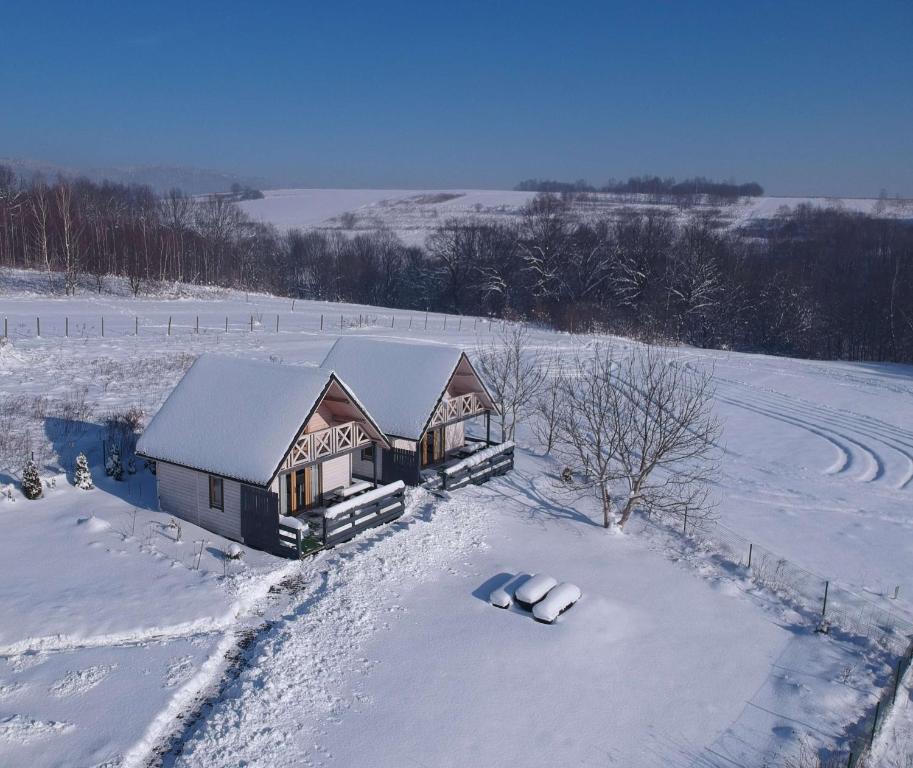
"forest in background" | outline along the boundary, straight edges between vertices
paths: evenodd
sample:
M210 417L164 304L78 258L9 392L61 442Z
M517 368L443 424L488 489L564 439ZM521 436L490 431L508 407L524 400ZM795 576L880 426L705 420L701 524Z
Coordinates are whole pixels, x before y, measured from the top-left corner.
M406 246L389 230L349 235L336 231L282 231L247 218L234 201L242 194L194 198L175 190L160 198L148 187L67 179L22 181L11 170L0 167L0 267L36 268L51 273L64 292L73 292L80 280L92 279L100 292L108 275L127 277L135 294L151 291L160 283L177 281L266 291L296 297L527 320L574 332L601 331L644 339L815 358L913 362L913 226L906 222L802 205L750 231L727 231L700 209L676 217L670 212L632 208L599 221L583 221L574 213L573 194L539 193L511 223L463 219L444 220L420 247Z

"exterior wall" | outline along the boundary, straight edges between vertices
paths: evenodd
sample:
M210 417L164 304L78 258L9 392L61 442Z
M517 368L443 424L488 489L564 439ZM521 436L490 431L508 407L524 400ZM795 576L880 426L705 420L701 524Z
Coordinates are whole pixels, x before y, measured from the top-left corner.
M241 541L240 500L240 484L233 480L223 479L223 510L213 509L209 507L209 474L160 461L157 464L157 480L159 504L161 510L231 539Z
M465 441L465 435L464 422L460 421L445 427L445 451L450 451L463 446Z
M323 491L326 493L334 489L350 485L351 483L352 462L351 455L347 455L336 457L322 462L322 471Z
M361 460L361 449L357 449L352 455L352 470L353 474L368 478L372 478L374 474L374 462L369 460ZM375 451L377 455L378 469L377 474L379 482L383 476L383 462L385 451L382 450L380 446L375 446Z

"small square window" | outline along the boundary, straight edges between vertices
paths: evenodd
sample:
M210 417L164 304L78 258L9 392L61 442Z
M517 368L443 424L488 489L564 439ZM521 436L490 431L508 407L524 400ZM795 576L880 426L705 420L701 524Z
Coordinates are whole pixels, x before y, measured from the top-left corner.
M223 479L215 476L209 476L209 507L221 510L224 508L223 497Z
M361 460L364 461L374 462L374 445L372 445L365 447L361 449Z

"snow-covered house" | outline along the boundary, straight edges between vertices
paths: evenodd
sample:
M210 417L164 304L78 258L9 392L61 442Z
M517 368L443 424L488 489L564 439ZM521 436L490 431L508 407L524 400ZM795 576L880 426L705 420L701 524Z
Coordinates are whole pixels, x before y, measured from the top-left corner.
M390 447L381 448L380 471L384 482L402 480L410 484L420 483L424 470L438 468L475 448L491 444L491 413L497 410L494 400L466 354L458 347L356 337L343 337L337 340L322 363L322 368L337 375L353 387L390 442ZM355 457L355 466L360 469L378 458L370 446ZM466 428L471 419L477 421L479 437L468 445Z
M155 462L160 509L229 538L262 549L275 550L280 516L295 517L322 508L330 499L342 497L354 481L364 491L375 486L380 465L364 461L365 456L391 447L375 421L342 379L324 369L245 360L215 355L203 355L191 366L152 420L138 442L137 453Z

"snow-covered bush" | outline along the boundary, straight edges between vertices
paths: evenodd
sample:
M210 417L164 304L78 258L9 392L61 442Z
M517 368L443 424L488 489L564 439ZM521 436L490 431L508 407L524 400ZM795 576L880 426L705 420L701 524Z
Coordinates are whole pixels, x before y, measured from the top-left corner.
M84 490L88 490L94 487L93 482L86 455L81 452L76 458L74 472L74 483L76 487Z
M113 446L106 462L105 470L107 475L118 481L123 480L124 469L122 464L120 452L118 448Z
M42 484L37 465L33 459L29 459L26 463L23 471L22 480L22 491L24 496L28 499L33 500L42 496Z

